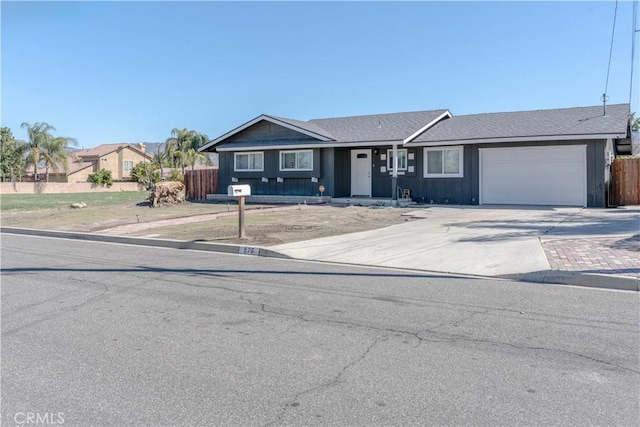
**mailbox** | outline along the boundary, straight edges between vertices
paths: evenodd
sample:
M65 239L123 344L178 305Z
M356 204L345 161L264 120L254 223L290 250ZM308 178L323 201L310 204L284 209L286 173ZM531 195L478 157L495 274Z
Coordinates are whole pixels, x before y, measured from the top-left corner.
M249 185L229 185L228 188L228 196L238 197L245 196L250 196L251 194L251 190Z

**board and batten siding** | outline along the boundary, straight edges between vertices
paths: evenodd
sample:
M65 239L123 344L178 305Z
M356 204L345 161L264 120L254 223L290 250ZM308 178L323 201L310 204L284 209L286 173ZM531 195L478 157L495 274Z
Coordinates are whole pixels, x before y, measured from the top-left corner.
M330 153L325 154L319 149L313 149L313 171L280 171L280 150L262 150L264 156L263 161L263 171L234 171L234 152L219 152L220 182L219 193L226 194L228 185L237 184L249 184L253 195L283 195L312 196L319 195L319 185L325 185L324 195L331 195L333 184L333 175L323 176L321 164L324 163L331 167ZM319 182L312 182L311 177L317 178ZM277 177L282 178L282 182L277 182ZM232 178L236 178L238 182L233 182ZM267 182L263 182L263 178L267 178Z
M568 145L586 145L587 180L586 185L588 207L606 207L605 188L605 140L576 140L574 141L558 141L550 143L538 143L532 142L493 144L483 144L465 145L464 150L464 176L460 178L424 178L418 194L419 199L412 192L413 197L426 203L475 205L479 203L480 182L479 181L480 168L479 149L502 148L533 147ZM422 176L424 153L421 151L419 164L421 169L420 177ZM554 191L551 187L548 191Z
M460 178L424 178L424 147L408 147L408 153L414 152L414 160L408 160L408 166L414 166L414 172L406 172L398 176L398 186L410 190L412 199L421 203L465 205L478 205L480 186L479 180L480 170L479 148L536 147L566 145L587 145L586 154L587 180L586 187L588 207L606 207L605 156L605 140L577 140L539 143L531 142L495 144L473 144L464 146L464 176ZM225 194L227 186L231 184L231 177L238 177L238 183L251 185L253 194L293 195L314 196L319 193L319 185L323 185L325 189L324 195L334 197L348 197L351 191L350 172L351 168L350 159L351 148L315 148L313 152L314 167L312 171L279 172L279 150L264 150L264 172L234 172L234 152L220 152L220 192ZM380 166L386 166L386 160L381 160L381 154L386 154L389 147L358 147L372 149L372 197L392 198L392 178L388 172L381 172ZM276 183L276 177L282 177L284 182ZM311 177L319 178L317 183L311 182ZM262 183L262 177L268 178L270 182Z
M415 151L415 160L408 164L415 164L415 174L405 173L398 176L398 187L410 190L412 199L418 202L423 203L466 205L479 205L480 181L480 162L479 149L494 148L523 147L536 147L566 145L586 145L587 167L587 207L606 207L605 156L605 140L576 140L574 141L555 141L550 143L530 142L494 144L475 144L465 145L463 151L464 160L463 169L463 177L457 178L424 178L424 151L422 147L408 148ZM381 173L379 166L385 162L381 160L380 154L385 153L388 147L379 147L379 154L373 156L372 187L373 197L392 197L391 178L389 173Z
M317 139L282 126L263 120L238 133L227 138L221 146L228 145L238 146L247 145L254 145L260 143L279 141L295 141L302 142L317 141Z

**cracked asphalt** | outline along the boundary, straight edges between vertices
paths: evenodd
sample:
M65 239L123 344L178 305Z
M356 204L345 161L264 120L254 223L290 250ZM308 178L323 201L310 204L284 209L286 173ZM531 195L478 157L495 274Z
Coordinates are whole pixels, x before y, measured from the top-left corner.
M277 426L284 425L640 425L640 302L638 293L513 282L246 256L2 234L1 280L2 348L1 371L2 425L20 425L18 413L64 413L64 425L98 426L223 425Z

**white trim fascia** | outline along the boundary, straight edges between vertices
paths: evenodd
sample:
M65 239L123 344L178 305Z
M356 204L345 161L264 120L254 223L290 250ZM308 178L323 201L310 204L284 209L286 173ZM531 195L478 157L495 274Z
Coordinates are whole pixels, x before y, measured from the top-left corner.
M417 137L438 122L446 117L450 118L453 116L448 109L446 111L433 120L428 123L424 126L402 141L402 145L406 144Z
M326 148L354 148L362 147L362 149L366 149L370 147L387 146L401 143L401 141L398 140L394 141L357 142L345 143L334 142L305 144L262 146L232 147L221 147L216 149L216 151L221 152L244 151L284 150L296 150L303 149Z
M263 120L276 124L295 131L321 140L322 141L332 141L332 139L328 137L300 128L267 115L263 114L234 129L211 141L199 149L200 152L208 148L213 146L229 137L234 135Z
M609 138L618 139L626 137L620 134L590 134L588 135L566 135L546 136L524 137L516 137L494 138L462 140L441 141L419 142L412 143L408 146L423 147L432 147L454 145L484 144L495 143L528 142L563 141L570 140L584 140L607 139Z

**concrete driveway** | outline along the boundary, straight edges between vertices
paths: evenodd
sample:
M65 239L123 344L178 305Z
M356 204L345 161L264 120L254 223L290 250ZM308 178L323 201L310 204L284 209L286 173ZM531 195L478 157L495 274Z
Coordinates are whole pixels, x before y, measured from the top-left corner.
M449 207L436 206L407 212L407 222L381 229L276 246L269 248L299 259L327 261L466 274L494 276L510 276L550 270L550 265L542 245L541 240L568 239L601 236L630 236L640 233L639 209L590 209L576 208L477 206Z

